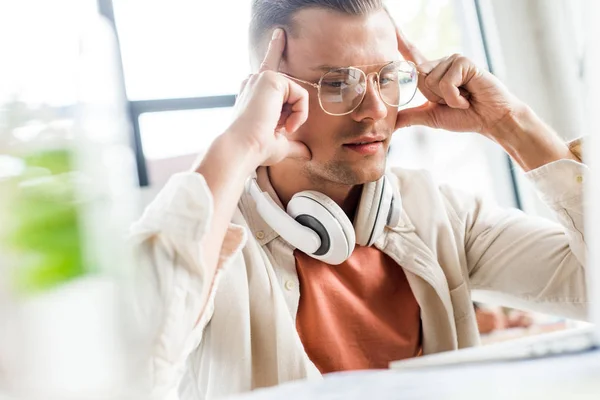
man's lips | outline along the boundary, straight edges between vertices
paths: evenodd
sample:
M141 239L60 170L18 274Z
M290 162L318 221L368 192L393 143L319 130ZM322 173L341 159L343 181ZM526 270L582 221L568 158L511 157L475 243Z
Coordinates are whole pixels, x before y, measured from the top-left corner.
M376 154L379 150L383 148L384 139L374 138L361 138L356 140L349 143L344 144L343 147L356 152L363 155L372 155Z
M347 145L361 145L379 142L383 142L386 138L385 136L381 135L375 135L377 136L369 135L364 135L346 143L344 144Z

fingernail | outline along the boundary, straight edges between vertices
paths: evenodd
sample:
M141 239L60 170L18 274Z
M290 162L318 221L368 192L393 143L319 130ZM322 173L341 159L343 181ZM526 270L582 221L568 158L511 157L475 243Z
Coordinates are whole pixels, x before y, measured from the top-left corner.
M284 31L280 28L278 28L273 31L272 40L274 40L278 39L282 36L283 32Z

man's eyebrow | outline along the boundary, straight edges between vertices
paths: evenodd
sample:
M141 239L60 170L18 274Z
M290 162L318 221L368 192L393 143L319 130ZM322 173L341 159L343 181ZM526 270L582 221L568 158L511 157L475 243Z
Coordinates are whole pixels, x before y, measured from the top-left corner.
M392 62L393 61L385 61L387 62L375 63L377 64L358 65L354 65L336 66L324 64L316 67L311 68L311 70L316 71L322 71L326 72L331 70L350 67L356 67L354 68L361 67L382 66Z
M326 65L322 65L315 67L311 68L311 70L318 71L328 71L334 69L345 68L341 66L334 66L328 65L324 64Z

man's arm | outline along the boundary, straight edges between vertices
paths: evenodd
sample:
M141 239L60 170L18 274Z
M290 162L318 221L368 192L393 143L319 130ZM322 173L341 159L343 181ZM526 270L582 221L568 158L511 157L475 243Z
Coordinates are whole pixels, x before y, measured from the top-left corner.
M260 164L256 151L245 146L241 146L238 132L229 131L217 138L212 144L195 172L203 176L212 196L214 207L209 229L210 234L206 235L202 238L201 248L203 256L202 262L209 266L211 276L217 267L223 243L227 230L236 208L247 178Z
M456 54L437 60L428 60L405 36L397 26L398 51L407 59L415 63L419 72L418 88L429 101L421 106L402 110L398 112L396 128L419 125L459 132L477 132L500 144L505 150L524 170L528 171L557 160L564 159L579 160L553 130L544 123L529 107L514 96L497 78L487 71L479 68L466 57Z
M587 166L572 160L557 160L525 174L537 188L543 200L555 213L559 223L544 218L529 216L518 210L506 209L472 196L463 195L447 187L441 188L458 219L463 223L465 251L471 289L480 290L485 297L479 300L517 308L538 311L578 319L586 319L588 302L586 282L586 246L583 226L585 202L582 183L587 172Z
M213 303L221 269L239 252L244 244L245 231L231 222L246 180L258 166L278 162L287 157L310 158L310 152L304 144L287 140L287 134L296 131L306 120L308 112L308 94L306 90L276 72L285 46L285 35L274 35L260 71L245 82L235 107L236 115L230 127L214 141L197 168L192 171L175 175L145 211L143 217L132 227L132 239L136 243L139 257L139 275L138 306L140 318L156 321L156 338L150 361L154 393L157 397L172 390L177 384L189 352L198 346L202 339L204 329L212 317Z
M522 104L509 113L490 130L490 137L503 147L506 152L515 160L525 172L529 171L558 160L565 159L581 161L576 155L571 152L568 145L526 105Z
M584 199L582 185L587 169L569 149L567 145L493 75L459 54L432 61L427 59L397 28L398 51L407 59L415 63L420 75L418 86L428 101L419 107L405 109L398 112L396 128L419 125L460 132L477 132L500 144L527 173L548 206L555 211L560 225L544 219L527 216L517 211L506 210L466 196L460 196L448 188L442 189L460 220L464 223L466 252L471 287L486 290L500 297L503 304L561 314L577 318L585 318L587 297L584 271L586 250L583 226Z
M282 29L276 29L273 34L267 53L258 73L243 82L241 94L236 103L236 118L226 133L217 139L213 144L196 171L204 176L214 198L215 210L211 223L211 234L206 236L202 246L205 263L216 266L222 242L247 178L258 166L274 164L288 157L309 159L310 155L308 148L302 143L287 140L286 135L295 131L304 123L308 115L308 94L305 89L288 79L277 73L285 46L285 35ZM289 110L286 115L281 114L284 107Z

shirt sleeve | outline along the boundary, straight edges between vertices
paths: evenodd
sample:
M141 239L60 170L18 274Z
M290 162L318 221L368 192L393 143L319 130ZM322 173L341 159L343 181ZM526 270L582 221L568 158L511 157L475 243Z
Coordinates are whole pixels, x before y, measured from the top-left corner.
M226 234L217 267L205 265L200 244L208 231L213 213L213 199L204 177L198 173L187 172L174 175L154 201L148 206L140 220L131 227L131 240L135 249L137 265L136 278L136 302L137 316L153 328L154 336L149 363L153 398L164 398L176 389L184 373L185 363L189 355L201 342L204 329L212 317L216 290L221 272L246 243L245 228L231 223Z
M570 160L558 160L531 171L526 174L535 186L544 202L556 213L559 223L541 217L529 216L518 210L502 208L478 198L456 194L448 189L443 189L465 230L465 248L471 288L480 290L486 300L521 309L527 309L579 319L586 319L588 301L585 276L586 252L583 211L585 206L583 187L588 168L583 164Z

